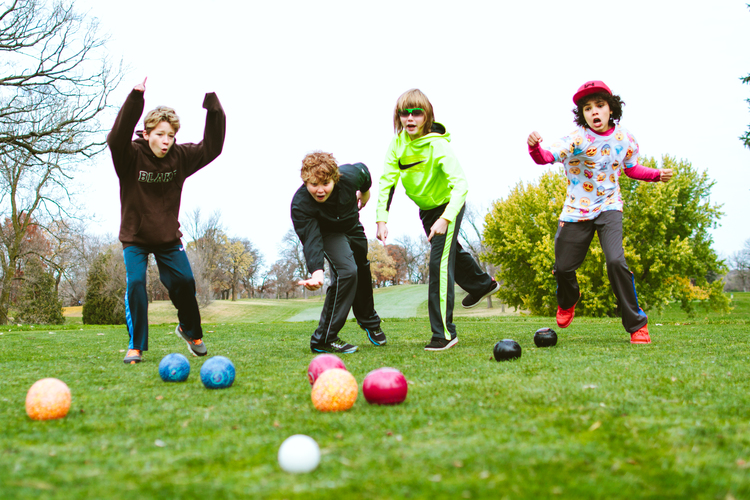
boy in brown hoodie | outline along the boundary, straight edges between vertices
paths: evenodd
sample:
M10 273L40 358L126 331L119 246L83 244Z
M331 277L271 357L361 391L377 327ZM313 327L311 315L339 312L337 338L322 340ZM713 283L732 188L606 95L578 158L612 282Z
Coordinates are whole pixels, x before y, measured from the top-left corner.
M186 178L211 162L221 153L225 136L226 123L224 111L215 93L206 93L202 107L207 110L203 141L197 144L176 144L175 137L180 127L179 118L173 109L161 106L149 112L144 119L144 130L135 132L138 138L133 141L134 130L143 112L146 78L142 83L135 86L120 111L107 140L120 184L121 220L119 238L123 245L127 279L126 300L126 318L130 339L128 352L124 359L125 364L134 364L142 361L142 352L148 350L148 307L146 287L146 273L149 254L154 254L162 282L168 290L171 301L178 310L178 324L175 332L184 339L193 355L206 356L207 349L204 343L199 310L195 294L195 283L191 268L180 239L182 235L178 219L182 188Z

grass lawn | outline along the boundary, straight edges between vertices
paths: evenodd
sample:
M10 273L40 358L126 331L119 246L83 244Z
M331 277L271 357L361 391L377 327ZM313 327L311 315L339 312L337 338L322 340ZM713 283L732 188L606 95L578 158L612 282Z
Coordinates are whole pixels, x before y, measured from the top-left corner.
M554 319L514 315L458 317L459 344L445 353L425 353L423 347L430 335L426 317L385 320L389 345L377 348L368 344L354 322L348 323L341 337L360 345L360 352L342 357L359 384L370 370L383 366L398 367L409 381L409 395L402 405L390 407L370 406L361 395L349 412L322 414L313 408L305 370L312 356L307 345L314 321L284 322L309 306L267 305L257 310L263 322L246 322L244 312L222 318L204 315L208 353L232 358L238 373L233 388L209 391L200 384L199 370L206 358L190 358L192 371L187 383L166 384L158 377L158 361L169 352L188 353L172 332L175 324L153 325L144 363L127 367L121 362L127 334L123 327L94 327L71 324L56 329L8 326L0 336L2 363L0 367L0 498L280 498L664 498L750 499L750 345L750 294L734 293L734 310L731 315L700 314L693 319L674 309L649 317L653 344L632 347L618 320L577 317L553 348L535 349L532 338L537 327L554 326ZM56 377L67 383L74 395L70 415L58 421L34 422L25 415L24 402L28 388L41 377ZM275 456L284 438L299 433L311 435L324 452L319 468L308 475L290 475L280 470ZM524 349L521 359L500 364L491 359L493 345L502 338L515 338Z

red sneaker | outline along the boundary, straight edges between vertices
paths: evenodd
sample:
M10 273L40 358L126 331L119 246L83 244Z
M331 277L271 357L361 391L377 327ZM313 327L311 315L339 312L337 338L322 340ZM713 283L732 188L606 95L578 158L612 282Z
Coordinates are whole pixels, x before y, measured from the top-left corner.
M560 328L565 328L569 326L573 319L575 314L575 305L568 309L562 309L559 305L557 310L556 317L557 323Z
M631 334L631 344L647 344L651 343L650 335L649 334L647 325L644 326L635 332Z

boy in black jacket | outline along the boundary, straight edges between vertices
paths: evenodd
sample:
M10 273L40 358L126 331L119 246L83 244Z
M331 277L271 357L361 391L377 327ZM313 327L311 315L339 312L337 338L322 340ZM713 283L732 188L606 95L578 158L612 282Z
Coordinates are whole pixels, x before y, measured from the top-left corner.
M135 127L143 112L146 79L143 83L136 85L126 100L107 139L120 185L121 219L119 238L122 243L126 269L126 318L130 337L129 350L123 361L128 365L142 361L142 352L148 349L148 308L146 286L146 274L149 253L154 253L162 282L168 290L170 298L179 313L176 334L185 340L192 354L196 356L205 356L208 350L203 342L200 314L195 294L195 283L191 268L180 239L182 235L178 218L183 184L187 178L219 156L222 150L225 134L225 113L215 93L206 93L203 104L207 112L203 141L197 144L175 144L175 136L181 125L174 109L159 107L149 112L144 119L144 130L136 132L138 139L132 140Z
M374 308L370 267L367 257L368 242L359 219L359 212L370 199L371 176L367 167L363 163L339 165L331 154L318 151L307 155L302 162L301 176L304 183L294 195L291 207L291 216L295 230L302 243L308 269L312 278L298 282L309 290L316 290L322 287L324 282L324 258L329 261L332 278L326 297L318 328L313 333L310 344L312 352L345 353L355 353L358 348L341 340L337 335L344 325L351 307L360 326L374 345L381 346L386 344L386 338L380 326L380 319Z

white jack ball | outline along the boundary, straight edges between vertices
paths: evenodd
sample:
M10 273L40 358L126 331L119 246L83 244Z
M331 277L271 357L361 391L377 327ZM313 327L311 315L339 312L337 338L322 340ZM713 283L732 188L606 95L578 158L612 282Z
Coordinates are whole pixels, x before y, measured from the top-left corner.
M319 446L314 439L306 435L297 434L291 436L285 440L279 448L278 457L278 461L281 468L285 471L291 473L305 473L313 471L319 464L321 455Z

